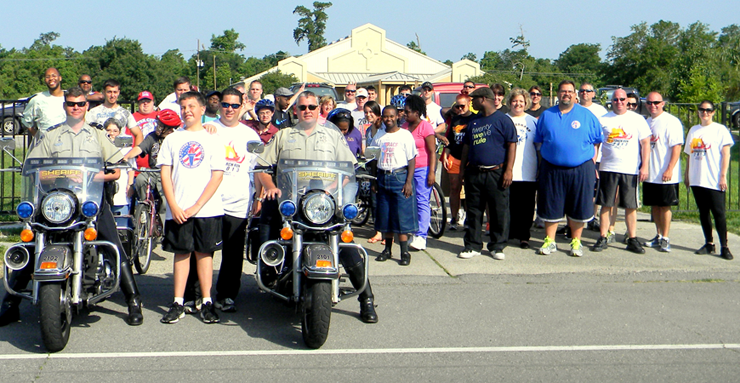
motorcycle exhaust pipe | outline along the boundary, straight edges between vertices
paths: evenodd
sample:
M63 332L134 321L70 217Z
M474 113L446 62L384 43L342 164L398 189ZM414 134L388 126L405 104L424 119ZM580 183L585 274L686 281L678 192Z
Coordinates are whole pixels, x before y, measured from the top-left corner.
M6 250L4 257L4 262L6 266L11 270L20 270L26 267L30 260L30 256L28 250L23 246L12 246Z
M266 246L263 250L260 255L263 263L268 266L275 267L279 266L284 262L285 256L285 251L283 247L276 243L273 243Z

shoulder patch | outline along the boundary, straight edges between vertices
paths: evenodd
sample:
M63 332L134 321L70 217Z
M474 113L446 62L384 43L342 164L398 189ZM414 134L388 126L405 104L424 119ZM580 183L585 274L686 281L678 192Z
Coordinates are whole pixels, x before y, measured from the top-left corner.
M51 131L60 127L60 126L64 125L64 123L60 123L55 125L54 125L48 128L46 132Z

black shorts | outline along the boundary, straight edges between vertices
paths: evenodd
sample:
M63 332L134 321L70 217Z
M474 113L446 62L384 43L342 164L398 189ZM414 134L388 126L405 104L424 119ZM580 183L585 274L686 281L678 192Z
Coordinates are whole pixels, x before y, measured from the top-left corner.
M643 185L642 198L643 204L647 206L657 206L661 207L666 206L677 206L679 202L679 183L667 184L647 183L646 181Z
M215 217L195 218L190 218L184 224L179 224L172 220L165 221L165 233L162 245L163 250L177 254L189 254L194 251L202 253L212 253L221 249L223 244L222 237L222 216Z
M559 222L565 214L571 221L588 222L593 218L593 188L595 176L594 162L590 159L577 167L563 167L551 164L543 160L538 181L537 204L537 216L545 222Z
M618 188L619 196L619 207L627 209L638 209L637 191L638 185L638 175L625 174L603 171L599 173L600 177L600 183L599 190L597 194L596 204L606 207L614 207Z

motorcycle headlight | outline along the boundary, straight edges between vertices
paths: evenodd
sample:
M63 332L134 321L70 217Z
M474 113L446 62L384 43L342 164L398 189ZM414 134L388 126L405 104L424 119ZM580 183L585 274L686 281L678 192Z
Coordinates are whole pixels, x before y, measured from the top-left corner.
M16 212L20 219L25 219L29 218L33 215L34 209L33 205L29 202L25 201L19 204L16 209Z
M75 203L72 197L68 194L60 192L52 192L43 199L41 213L50 223L61 223L70 219L75 211Z
M329 196L322 192L317 193L313 193L306 196L302 207L304 215L312 224L323 224L329 221L333 216L335 212L335 205L333 200Z

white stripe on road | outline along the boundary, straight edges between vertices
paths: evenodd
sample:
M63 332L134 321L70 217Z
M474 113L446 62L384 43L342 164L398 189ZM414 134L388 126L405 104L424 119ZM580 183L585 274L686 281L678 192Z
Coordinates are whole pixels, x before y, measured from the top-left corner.
M657 350L691 350L724 349L740 349L740 344L668 344L664 345L595 345L573 346L550 346L474 347L426 348L351 349L288 350L199 351L175 352L131 352L107 353L12 354L0 355L0 360L49 359L85 359L89 358L104 359L112 358L191 357L258 356L324 355L343 355L347 354L356 355L381 354L424 354L447 353L484 353L537 352L597 351L634 351Z

